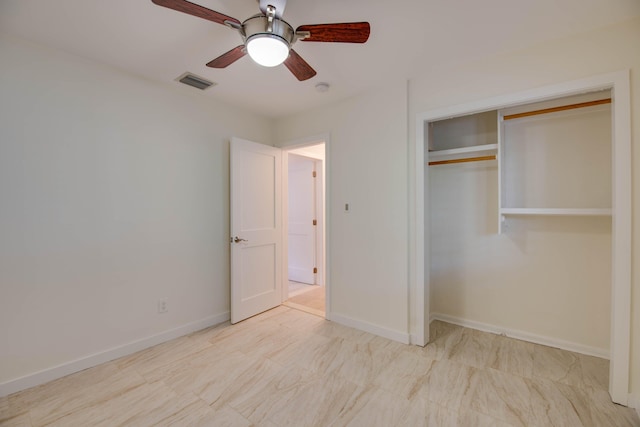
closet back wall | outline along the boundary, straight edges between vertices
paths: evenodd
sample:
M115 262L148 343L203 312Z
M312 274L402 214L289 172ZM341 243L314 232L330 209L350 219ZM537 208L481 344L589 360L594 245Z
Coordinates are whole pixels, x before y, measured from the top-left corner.
M510 331L521 331L548 341L563 342L573 348L592 354L606 356L609 351L611 256L610 218L544 217L508 219L508 229L497 235L498 201L498 176L497 161L429 166L430 245L431 259L431 316L462 323L484 324Z

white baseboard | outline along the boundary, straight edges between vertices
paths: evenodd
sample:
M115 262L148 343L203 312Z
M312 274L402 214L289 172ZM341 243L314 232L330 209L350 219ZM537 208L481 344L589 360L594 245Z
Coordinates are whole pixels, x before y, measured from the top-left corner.
M437 320L469 328L496 334L503 334L509 337L525 341L588 355L606 359L610 358L610 350L585 345L556 338L538 335L518 330L496 326L439 313L432 313L430 317L430 321Z
M409 333L393 330L377 325L368 322L355 319L335 313L326 313L326 319L340 324L367 332L376 335L406 344L409 344Z
M197 321L192 322L170 330L97 353L15 379L0 384L0 397L4 396L60 378L136 352L153 346L188 334L199 330L225 322L230 319L230 312L226 312Z

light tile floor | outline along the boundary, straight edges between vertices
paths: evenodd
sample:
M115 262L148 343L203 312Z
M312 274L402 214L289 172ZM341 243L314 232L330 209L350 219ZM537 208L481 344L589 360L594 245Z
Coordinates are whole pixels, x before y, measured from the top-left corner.
M298 282L292 281L288 281L288 297L293 297L297 295L305 293L319 286L318 285L314 285Z
M608 361L437 322L432 323L432 342L424 348L404 345L330 322L313 315L285 307L280 307L236 325L225 324L189 335L49 383L0 399L0 426L151 426L367 426L640 426L640 421L633 410L612 404L606 391Z
M305 284L289 281L289 292L288 299L282 304L288 307L297 309L323 317L325 317L325 288L322 286Z

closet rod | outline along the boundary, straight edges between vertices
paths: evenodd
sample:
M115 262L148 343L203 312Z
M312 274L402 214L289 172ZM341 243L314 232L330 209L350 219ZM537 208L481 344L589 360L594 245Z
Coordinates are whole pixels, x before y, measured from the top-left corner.
M537 115L567 110L581 108L598 105L607 104L611 104L611 97L606 99L586 102L562 106L538 110L515 114L507 115L503 116L503 120L510 120L524 117Z
M466 158L446 160L437 161L433 161L428 163L429 166L447 164L460 163L480 161L493 160L497 159L495 155L488 156L483 156Z

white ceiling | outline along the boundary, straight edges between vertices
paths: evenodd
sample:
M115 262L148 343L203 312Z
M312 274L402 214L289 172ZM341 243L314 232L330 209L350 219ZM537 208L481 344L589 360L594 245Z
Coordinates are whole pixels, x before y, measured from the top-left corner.
M294 28L300 25L338 22L369 21L373 31L367 44L297 43L294 48L318 73L314 78L301 83L283 66L262 69L247 56L225 69L211 69L205 66L206 62L242 43L237 32L218 24L155 5L149 0L0 0L0 31L93 59L153 80L179 86L181 90L196 91L173 81L187 70L219 84L200 94L271 117L280 117L337 101L392 80L427 74L432 67L446 67L607 25L640 15L640 0L399 0L392 2L376 0L288 0L284 17ZM191 0L208 8L242 20L258 12L258 3L254 0ZM331 86L329 93L317 93L314 86L319 82L328 82Z

